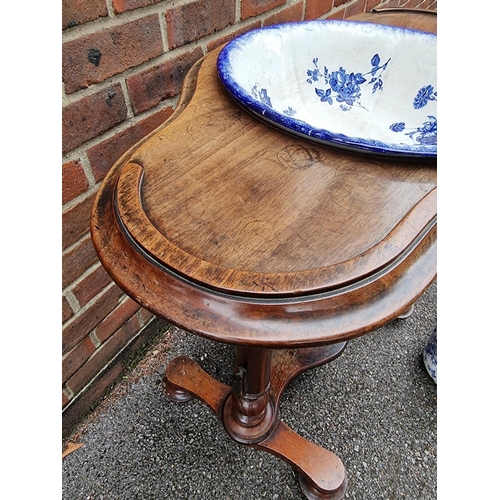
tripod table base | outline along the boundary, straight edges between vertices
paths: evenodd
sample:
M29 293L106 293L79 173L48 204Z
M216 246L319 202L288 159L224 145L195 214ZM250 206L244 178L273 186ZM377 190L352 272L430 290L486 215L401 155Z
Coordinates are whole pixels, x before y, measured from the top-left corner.
M167 396L175 402L185 402L195 397L207 404L222 422L227 432L235 441L270 453L284 460L298 472L301 489L308 500L338 500L343 498L347 485L345 470L341 460L333 453L303 438L285 424L279 417L278 406L282 393L291 380L304 371L333 360L343 352L346 342L312 348L280 349L238 348L235 366L235 383L233 387L219 382L207 373L191 358L184 356L177 357L168 364L163 381L163 388Z

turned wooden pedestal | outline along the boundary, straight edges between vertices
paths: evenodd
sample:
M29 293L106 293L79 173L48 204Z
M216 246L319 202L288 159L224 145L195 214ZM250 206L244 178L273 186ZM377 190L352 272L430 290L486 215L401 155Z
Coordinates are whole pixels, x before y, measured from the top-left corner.
M308 499L341 499L347 486L346 472L338 456L304 439L283 423L279 416L280 397L290 381L304 371L332 360L341 354L347 342L411 312L412 305L436 276L436 161L428 160L381 159L339 151L293 137L257 120L237 105L222 87L216 75L217 49L198 62L187 75L178 107L170 119L124 155L105 178L96 197L91 220L92 239L101 262L115 282L139 304L181 328L209 339L237 346L234 375L232 387L218 382L188 357L180 356L169 363L164 378L164 389L169 398L179 403L197 397L212 409L235 442L272 453L298 470L300 486ZM422 13L360 14L355 19L436 31L436 18Z
M342 498L347 484L344 467L336 455L302 438L279 419L278 407L281 394L291 380L304 371L332 360L341 354L347 342L322 347L295 349L280 349L238 348L235 365L234 384L230 387L217 381L205 372L191 359L183 356L175 359L168 365L163 382L166 394L175 401L186 401L195 396L205 402L216 414L231 437L236 441L274 454L283 459L299 471L301 486L308 498Z

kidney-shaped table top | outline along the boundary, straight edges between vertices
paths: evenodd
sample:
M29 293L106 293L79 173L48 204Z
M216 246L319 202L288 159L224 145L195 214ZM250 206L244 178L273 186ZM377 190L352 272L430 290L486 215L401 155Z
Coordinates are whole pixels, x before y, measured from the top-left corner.
M411 160L375 157L336 150L288 134L256 119L238 105L223 87L216 74L217 49L196 64L187 75L177 109L169 120L121 157L104 180L96 198L91 224L93 242L104 266L118 285L145 307L185 329L214 340L252 346L283 347L289 345L311 346L354 338L395 318L411 305L432 281L436 272L436 159ZM405 26L435 32L436 18L425 14L363 14L353 19Z

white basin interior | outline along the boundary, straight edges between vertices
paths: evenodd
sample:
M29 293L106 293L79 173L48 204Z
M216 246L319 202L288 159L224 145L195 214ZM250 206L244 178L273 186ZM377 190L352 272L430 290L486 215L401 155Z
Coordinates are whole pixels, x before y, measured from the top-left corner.
M221 81L234 98L249 111L287 131L328 145L376 154L433 157L437 155L437 36L430 33L363 22L345 21L307 21L272 26L251 31L234 39L223 48L218 58L217 69Z

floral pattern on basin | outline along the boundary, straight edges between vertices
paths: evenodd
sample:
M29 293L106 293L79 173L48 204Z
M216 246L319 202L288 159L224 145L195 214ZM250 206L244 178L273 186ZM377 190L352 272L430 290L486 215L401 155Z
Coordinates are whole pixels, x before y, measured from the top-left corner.
M340 108L344 111L348 111L355 105L363 107L361 103L361 86L367 82L366 76L371 75L371 79L366 85L372 84L372 93L383 89L383 81L380 75L386 69L390 59L380 67L380 56L376 53L371 59L372 69L368 72L363 74L360 72L356 73L352 72L348 74L344 68L340 67L338 71L331 71L325 66L322 72L318 66L318 58L313 58L314 69L307 70L307 82L311 84L323 78L328 88L324 89L315 87L315 92L320 98L322 102L326 102L331 105L333 104L333 97L335 97L336 102L340 103Z
M437 145L437 118L431 115L427 115L428 120L423 123L420 127L409 129L411 131L404 133L414 139L416 143L432 145ZM413 101L413 107L416 109L420 109L426 106L429 101L437 101L437 93L432 85L428 85L421 88ZM401 132L407 129L405 122L399 122L392 124L389 128L394 132Z
M396 155L406 157L437 157L437 130L436 35L409 29L354 21L305 21L261 28L241 35L230 42L221 51L216 65L220 80L231 95L248 111L271 124L301 137L335 147L378 155Z

